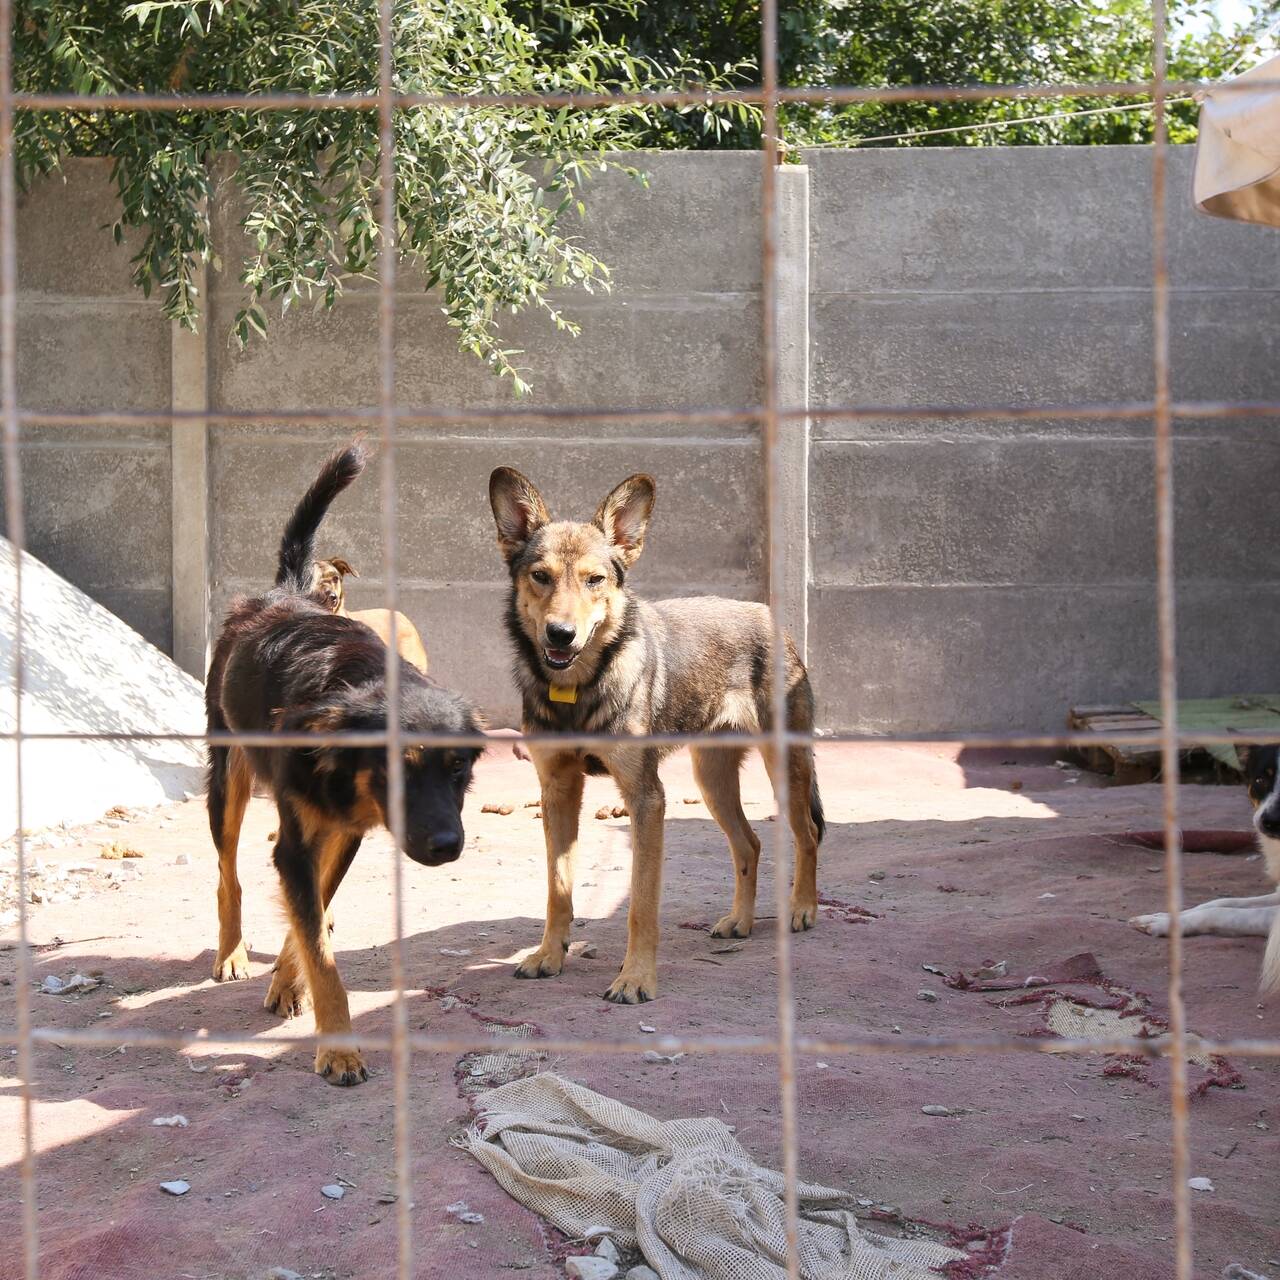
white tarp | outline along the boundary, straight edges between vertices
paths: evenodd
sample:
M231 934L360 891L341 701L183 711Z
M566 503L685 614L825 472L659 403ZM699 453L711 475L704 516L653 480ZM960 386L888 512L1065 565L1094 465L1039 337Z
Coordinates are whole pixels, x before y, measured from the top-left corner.
M1231 81L1233 87L1258 82L1257 89L1209 90L1201 107L1194 179L1194 200L1199 210L1219 217L1280 227L1280 56L1272 58Z
M129 626L27 553L22 560L24 656L23 732L200 733L204 727L202 686ZM110 808L159 805L201 788L202 745L195 742L95 742L59 740L26 742L23 749L23 826L29 831L96 820ZM0 537L0 730L12 733L14 725L15 548ZM0 740L0 839L10 838L17 826L14 742Z

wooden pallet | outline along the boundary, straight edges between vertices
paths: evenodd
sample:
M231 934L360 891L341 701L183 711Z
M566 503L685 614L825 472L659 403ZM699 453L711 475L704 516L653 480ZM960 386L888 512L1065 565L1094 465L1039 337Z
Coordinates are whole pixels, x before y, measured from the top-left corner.
M1090 770L1111 776L1119 786L1153 781L1159 774L1161 759L1160 745L1157 740L1149 744L1124 745L1101 741L1096 745L1078 746L1076 753ZM1109 735L1141 732L1159 734L1160 723L1132 704L1100 704L1074 707L1068 711L1068 727L1073 731Z

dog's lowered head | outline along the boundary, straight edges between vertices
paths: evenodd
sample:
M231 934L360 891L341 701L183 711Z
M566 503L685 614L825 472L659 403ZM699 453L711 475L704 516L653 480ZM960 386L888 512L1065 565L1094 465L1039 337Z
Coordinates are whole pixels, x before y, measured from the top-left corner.
M604 498L590 522L553 521L539 491L526 477L512 468L500 467L491 474L489 488L499 547L509 569L513 586L513 622L552 683L573 683L623 624L627 605L626 574L640 556L655 497L655 481L642 473L625 479Z

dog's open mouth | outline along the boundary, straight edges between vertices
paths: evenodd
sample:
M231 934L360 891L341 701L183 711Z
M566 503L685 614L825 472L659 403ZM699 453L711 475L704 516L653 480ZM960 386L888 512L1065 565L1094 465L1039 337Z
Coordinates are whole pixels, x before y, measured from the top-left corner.
M555 670L566 670L576 659L578 653L572 650L567 649L545 648L543 652L545 660L548 666Z

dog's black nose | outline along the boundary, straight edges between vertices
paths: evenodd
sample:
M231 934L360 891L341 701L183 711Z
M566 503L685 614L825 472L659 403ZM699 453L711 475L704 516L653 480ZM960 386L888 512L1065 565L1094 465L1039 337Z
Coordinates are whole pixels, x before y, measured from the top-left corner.
M437 833L431 836L428 842L428 849L433 859L443 862L455 859L459 856L462 850L464 837L462 833L457 831Z
M569 625L548 622L545 627L546 635L550 644L556 647L565 647L572 643L576 634L576 627Z
M1280 838L1280 817L1269 812L1260 816L1257 825L1261 834L1270 838Z

